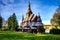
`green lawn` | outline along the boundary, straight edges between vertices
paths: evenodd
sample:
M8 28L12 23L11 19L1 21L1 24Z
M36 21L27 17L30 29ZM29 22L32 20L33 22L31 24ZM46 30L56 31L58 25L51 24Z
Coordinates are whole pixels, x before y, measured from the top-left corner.
M60 35L47 34L33 34L29 33L17 32L5 31L0 31L0 40L60 40Z

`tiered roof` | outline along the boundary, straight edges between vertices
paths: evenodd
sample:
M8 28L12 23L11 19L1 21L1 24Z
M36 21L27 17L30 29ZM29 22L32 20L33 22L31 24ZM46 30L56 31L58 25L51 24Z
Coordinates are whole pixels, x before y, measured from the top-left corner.
M30 26L32 30L33 29L36 29L37 26L43 26L40 16L40 13L37 14L39 15L34 15L31 10L30 5L30 4L29 2L28 9L26 14L26 18L24 18L23 22L24 20L24 22L22 26L26 26L24 27ZM22 16L22 18L23 18L23 17Z

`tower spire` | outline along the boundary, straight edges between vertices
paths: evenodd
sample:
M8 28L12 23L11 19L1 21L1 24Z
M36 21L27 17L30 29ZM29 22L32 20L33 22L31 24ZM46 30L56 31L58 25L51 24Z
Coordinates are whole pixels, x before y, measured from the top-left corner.
M39 22L43 22L41 20L40 13L38 11L37 20Z
M40 18L40 14L39 11L37 16Z
M26 15L27 19L32 13L30 3L29 1L28 8Z
M30 1L28 5L28 10L31 10L30 5Z

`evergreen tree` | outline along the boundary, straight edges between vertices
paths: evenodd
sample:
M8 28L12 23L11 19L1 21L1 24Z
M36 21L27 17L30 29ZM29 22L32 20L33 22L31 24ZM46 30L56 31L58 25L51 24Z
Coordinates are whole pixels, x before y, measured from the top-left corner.
M0 30L2 27L3 19L0 15Z
M17 22L15 13L13 13L13 15L8 18L8 26L10 30L17 30L18 28L18 22Z
M17 30L18 28L18 22L17 22L15 13L13 13L12 18L12 26L14 30Z
M12 27L11 15L8 19L8 27L10 31Z

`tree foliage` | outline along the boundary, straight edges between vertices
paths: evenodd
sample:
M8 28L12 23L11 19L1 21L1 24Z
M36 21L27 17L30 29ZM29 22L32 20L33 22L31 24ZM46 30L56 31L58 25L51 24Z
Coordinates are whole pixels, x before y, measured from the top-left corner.
M54 17L51 19L51 24L56 24L60 25L60 13L56 13L52 16Z
M3 19L0 15L0 30L2 27Z
M52 25L59 26L60 28L60 12L56 12L53 16L53 17L50 21Z
M8 27L10 31L12 27L11 15L8 19Z
M60 34L60 29L51 29L50 32L52 34Z
M17 22L15 13L12 14L14 15L11 15L8 19L8 26L10 30L17 30L18 28L18 22Z

